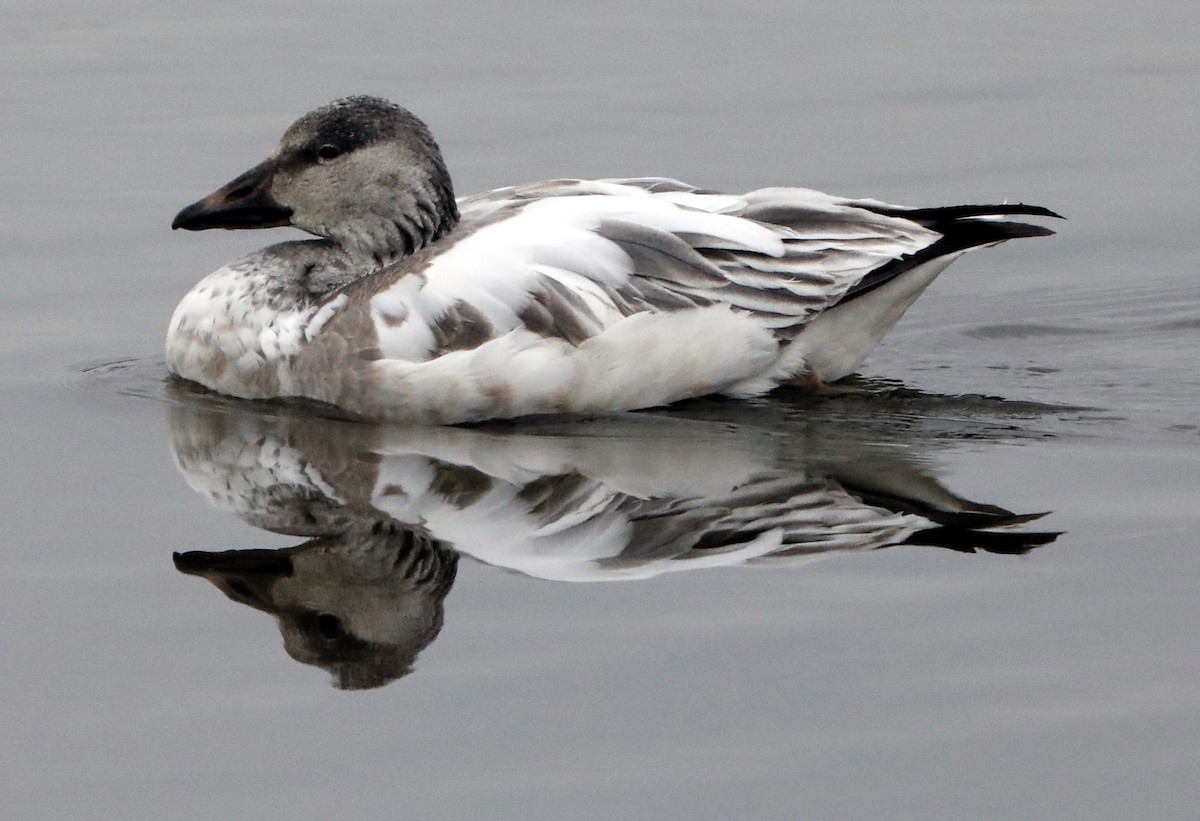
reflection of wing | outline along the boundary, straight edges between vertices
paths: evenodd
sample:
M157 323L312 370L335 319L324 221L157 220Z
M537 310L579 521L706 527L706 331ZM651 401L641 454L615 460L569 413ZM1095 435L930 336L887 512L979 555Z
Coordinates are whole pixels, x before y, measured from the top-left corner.
M318 521L334 524L338 516L384 517L418 527L434 538L480 560L542 578L581 580L644 578L679 569L765 561L792 561L830 551L864 550L908 542L1016 552L1049 539L1043 534L978 534L978 530L1019 520L1003 509L966 502L902 463L873 461L807 463L791 453L786 468L779 464L777 437L726 426L649 416L574 422L568 430L528 425L495 429L377 428L306 418L264 420L256 415L217 414L218 424L180 408L173 427L177 439L189 446L186 459L176 447L181 471L201 475L209 497L252 521L271 521L277 531L304 532ZM209 426L218 437L205 452L198 444ZM288 524L278 518L298 509L303 521ZM300 501L291 506L280 501L291 492ZM847 466L847 478L839 477L839 465Z
M542 578L581 581L645 578L676 570L767 561L789 561L833 551L867 550L909 542L1015 551L1039 543L1040 534L979 534L976 529L1012 523L1021 519L1002 509L968 502L939 487L940 494L928 495L929 480L918 476L918 495L904 496L901 489L862 491L831 476L766 468L731 477L725 487L714 487L710 477L704 492L634 493L613 489L615 484L573 471L526 478L488 476L473 465L432 458L396 455L382 459L374 506L403 521L418 521L458 550L488 563ZM554 464L558 445L577 446L547 438L531 444L519 437L526 455L535 449L543 461ZM636 449L645 459L647 442ZM921 536L936 533L939 543Z

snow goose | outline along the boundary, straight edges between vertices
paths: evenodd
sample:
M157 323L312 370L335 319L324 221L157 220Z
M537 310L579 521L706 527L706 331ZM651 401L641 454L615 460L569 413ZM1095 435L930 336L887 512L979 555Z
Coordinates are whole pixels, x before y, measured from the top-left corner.
M368 419L445 424L542 413L619 411L656 406L699 395L754 396L784 384L819 385L851 374L936 276L964 252L1010 239L1053 234L1045 227L1007 219L1012 216L1058 216L1043 207L1019 204L910 208L781 186L728 196L667 179L553 180L509 187L457 200L438 146L424 123L405 109L380 98L360 96L337 100L298 119L268 159L177 214L172 227L193 230L294 226L320 238L272 245L221 268L201 281L182 299L170 322L165 355L170 372L224 394L253 399L297 397L323 402Z

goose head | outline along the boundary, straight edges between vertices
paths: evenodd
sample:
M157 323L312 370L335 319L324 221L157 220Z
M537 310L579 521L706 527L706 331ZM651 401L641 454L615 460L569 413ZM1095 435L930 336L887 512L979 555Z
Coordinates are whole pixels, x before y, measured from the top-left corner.
M289 225L329 240L354 255L368 255L381 264L417 251L450 231L459 220L451 181L440 150L426 125L407 110L381 98L358 96L340 99L304 115L286 130L277 148L266 160L177 214L171 226L188 230L265 228Z

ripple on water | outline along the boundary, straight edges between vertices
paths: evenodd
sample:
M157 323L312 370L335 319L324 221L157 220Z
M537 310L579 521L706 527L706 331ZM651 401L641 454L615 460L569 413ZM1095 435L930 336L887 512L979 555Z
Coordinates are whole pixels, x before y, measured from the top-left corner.
M1116 437L1127 434L1129 416L1103 404L1023 400L981 393L939 393L923 390L896 379L855 376L816 392L785 388L751 401L710 397L643 412L679 417L697 417L783 433L833 429L858 440L884 442L906 439L954 441L984 439L1006 441L1079 436ZM348 419L336 408L305 400L251 401L224 396L168 374L161 357L121 359L81 364L72 369L66 380L68 388L172 404L201 404L214 409L246 410L270 416L312 415L330 418ZM1017 369L1033 376L1053 376L1058 369L1032 366ZM1177 425L1170 428L1170 434L1190 436L1196 431ZM567 417L566 424L579 424L581 417ZM527 424L528 419L493 424Z
M84 390L96 390L112 394L164 401L169 400L167 385L170 378L163 358L124 358L115 360L79 364L71 369L65 380L69 387Z
M1030 323L1010 323L1008 324L990 324L964 329L963 333L971 338L992 340L1005 339L1033 339L1049 337L1076 337L1104 335L1105 329Z
M1200 331L1200 316L1195 317L1190 317L1162 322L1153 326L1155 330L1171 332L1174 331Z

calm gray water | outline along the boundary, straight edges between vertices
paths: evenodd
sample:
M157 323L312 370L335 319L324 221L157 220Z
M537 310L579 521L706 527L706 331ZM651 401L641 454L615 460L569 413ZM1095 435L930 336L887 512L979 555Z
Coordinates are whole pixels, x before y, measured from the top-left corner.
M640 818L1187 819L1200 801L1200 552L1200 313L1196 220L1200 7L1170 1L1119 7L1089 3L647 3L529 5L442 3L417 9L378 4L4 3L1 10L0 253L0 416L5 432L0 812L7 818ZM844 396L694 404L634 421L444 433L377 429L203 399L165 384L159 351L174 304L202 274L283 234L171 234L174 211L260 159L295 116L345 93L380 93L410 106L438 134L461 193L543 177L667 174L720 190L789 183L919 205L1007 199L1045 204L1069 216L1057 236L986 250L957 263L911 312ZM1049 544L974 553L914 545L760 559L746 554L592 562L587 539L560 539L540 555L517 555L504 545L526 522L494 498L508 487L563 488L563 475L625 511L645 498L709 499L751 476L802 485L822 500L902 488L1047 516L1021 528L1062 534ZM340 555L370 559L372 539L283 553L331 523L369 521L379 504L432 505L415 487L450 488L460 504L422 510L462 556L429 548L436 589L337 581ZM392 635L348 647L337 665L321 654L319 609ZM252 550L237 568L173 552ZM285 592L312 605L290 621L271 617ZM292 563L291 592L265 584L282 556Z

